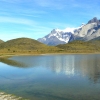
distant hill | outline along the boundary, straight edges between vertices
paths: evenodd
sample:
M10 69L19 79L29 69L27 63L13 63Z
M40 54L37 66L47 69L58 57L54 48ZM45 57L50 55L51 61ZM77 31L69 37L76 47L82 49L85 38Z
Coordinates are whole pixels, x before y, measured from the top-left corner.
M32 51L37 52L46 52L53 51L57 49L57 47L53 47L45 45L46 44L41 43L36 40L28 38L18 38L16 39L10 40L1 44L0 45L0 50L2 50L2 52L22 52L20 53L29 52L34 52Z
M80 41L76 40L76 41L71 42L67 44L57 45L56 47L63 49L65 52L69 52L70 54L70 52L77 53L89 53L100 52L100 45L99 47L100 41L94 40L96 41L87 41L89 42Z
M30 50L39 49L43 47L45 47L47 46L33 39L27 38L18 38L16 39L10 40L6 42L4 42L4 43L0 45L0 49L5 48L15 48L20 49L23 50L21 49L26 50Z

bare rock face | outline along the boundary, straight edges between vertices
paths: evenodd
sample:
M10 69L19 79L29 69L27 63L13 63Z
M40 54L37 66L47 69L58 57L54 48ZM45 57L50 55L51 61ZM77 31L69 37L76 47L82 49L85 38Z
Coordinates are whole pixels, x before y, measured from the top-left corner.
M88 20L88 24L95 23L100 24L100 20L99 20L95 17L89 21Z
M100 20L99 20L95 17L92 19L85 25L79 30L77 30L74 34L74 40L79 40L88 41L92 39L96 38L100 36Z

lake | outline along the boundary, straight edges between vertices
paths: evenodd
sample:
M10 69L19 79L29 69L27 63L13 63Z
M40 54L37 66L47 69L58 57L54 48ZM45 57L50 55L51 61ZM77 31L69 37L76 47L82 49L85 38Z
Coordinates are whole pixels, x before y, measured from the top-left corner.
M81 55L70 55L62 54L60 55L46 55L26 56L14 56L7 59L8 58L0 58L0 91L4 91L4 92L13 94L17 96L21 96L22 97L27 98L30 100L100 100L100 56L99 54Z

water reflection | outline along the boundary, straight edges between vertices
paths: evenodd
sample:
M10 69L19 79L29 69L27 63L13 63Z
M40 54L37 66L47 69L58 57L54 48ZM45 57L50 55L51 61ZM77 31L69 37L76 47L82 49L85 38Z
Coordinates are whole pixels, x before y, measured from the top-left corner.
M75 60L74 56L70 55L71 56L57 56L50 58L52 59L52 63L48 62L50 61L45 61L47 62L45 66L46 67L57 73L61 73L62 72L66 74L67 75L74 75L75 73L74 74L75 69L73 68L75 68L74 64L74 60ZM49 63L50 63L50 64L49 65Z
M15 67L27 67L29 66L21 62L18 62L14 60L9 59L4 57L5 58L1 57L0 59L0 63L1 62L8 65Z
M6 59L8 58L1 58L0 61L0 90L2 90L6 92L13 93L22 97L28 98L31 100L95 100L93 99L98 100L100 99L100 84L97 83L100 82L100 55L40 55L38 56L16 56Z
M94 82L94 83L99 82L100 76L100 55L46 55L42 56L18 56L7 59L5 58L0 58L0 62L2 62L12 66L25 68L32 67L32 68L37 67L44 67L58 74L63 73L70 76L73 76L77 74L82 76L84 77L88 77L88 79L89 79Z
M88 55L79 57L80 59L77 60L79 60L78 63L75 63L76 70L79 70L83 76L88 76L90 80L94 81L95 84L96 82L100 81L99 78L100 80L100 55L92 55L86 56ZM75 58L77 59L77 57Z

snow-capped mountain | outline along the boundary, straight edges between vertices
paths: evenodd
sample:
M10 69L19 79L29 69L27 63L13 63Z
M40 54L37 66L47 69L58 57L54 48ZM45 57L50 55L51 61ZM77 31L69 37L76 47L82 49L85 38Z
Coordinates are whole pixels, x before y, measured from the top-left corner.
M87 24L82 24L80 27L76 28L67 28L63 30L57 29L53 29L49 34L42 38L40 38L37 40L43 43L48 45L52 45L65 44L71 41L78 40L88 41L92 39L96 38L100 36L100 20L99 20L95 17L89 21L88 22Z
M53 29L49 34L42 38L40 38L37 40L43 43L48 45L52 45L65 44L69 42L69 39L73 38L73 35L75 28L67 28L63 30L57 29Z

